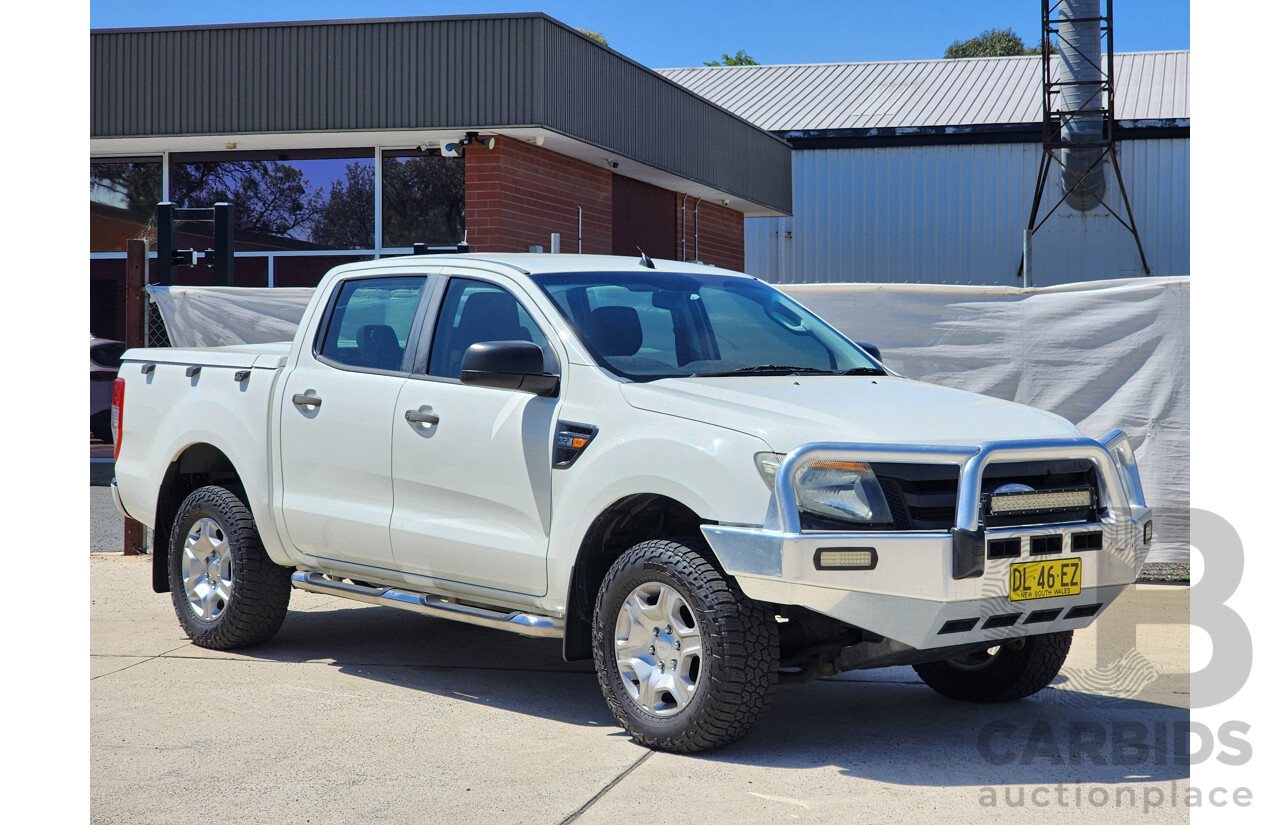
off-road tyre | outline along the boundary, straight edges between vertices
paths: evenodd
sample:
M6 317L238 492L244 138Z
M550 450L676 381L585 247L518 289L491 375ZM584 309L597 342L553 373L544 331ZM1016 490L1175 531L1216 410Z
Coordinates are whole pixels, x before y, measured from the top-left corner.
M191 493L178 510L171 535L169 565L171 595L180 624L195 646L224 650L257 645L274 637L285 617L291 593L290 570L273 563L264 551L252 515L239 492L219 486L204 486ZM209 587L202 587L198 576L202 570L204 586L216 580L223 585L224 564L206 565L201 557L220 555L230 561L229 588L224 587L226 598L214 594L205 605L193 605L193 593L208 592ZM194 583L189 590L184 574L184 559L189 543L195 548L186 573ZM197 540L206 533L215 549Z
M653 749L683 753L697 752L725 746L745 736L771 706L777 685L779 648L777 623L772 609L745 596L737 585L709 561L710 552L698 537L645 541L624 552L609 569L599 590L594 611L592 636L595 666L604 697L615 718L638 742ZM701 642L696 681L686 704L665 716L655 715L640 704L626 689L615 646L623 605L643 587L672 587L692 615Z
M963 664L966 657L915 665L914 669L923 681L940 694L954 700L983 703L1014 701L1032 695L1049 685L1059 672L1068 655L1072 640L1072 630L1031 636L1001 646L992 656Z

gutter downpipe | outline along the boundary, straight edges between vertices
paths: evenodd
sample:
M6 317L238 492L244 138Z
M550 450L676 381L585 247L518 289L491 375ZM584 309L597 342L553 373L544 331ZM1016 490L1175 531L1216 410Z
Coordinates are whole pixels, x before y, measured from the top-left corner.
M682 262L687 262L687 239L686 216L687 203L688 193L682 194L681 215L681 248Z
M699 245L699 208L703 198L700 197L695 203L694 213L695 233L695 256L694 263L701 263Z

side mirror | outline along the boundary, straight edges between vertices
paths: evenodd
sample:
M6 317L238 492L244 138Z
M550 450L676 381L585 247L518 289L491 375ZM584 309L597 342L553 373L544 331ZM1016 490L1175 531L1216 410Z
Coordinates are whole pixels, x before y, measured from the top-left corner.
M493 341L473 344L465 352L462 360L460 377L461 383L530 392L540 396L554 396L558 393L559 377L543 373L544 359L542 349L532 342L522 341Z
M883 363L883 359L879 348L872 344L861 342L854 342L861 348L878 361Z

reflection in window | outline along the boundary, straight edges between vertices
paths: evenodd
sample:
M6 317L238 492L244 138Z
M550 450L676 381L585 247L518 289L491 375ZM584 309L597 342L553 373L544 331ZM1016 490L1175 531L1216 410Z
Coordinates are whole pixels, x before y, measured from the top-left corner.
M91 162L90 168L91 251L125 251L129 239L144 236L147 225L162 194L162 163L158 160L135 160L120 159L110 162Z
M208 207L220 201L235 203L237 250L369 249L373 247L374 223L374 167L372 157L315 157L308 153L273 154L239 153L233 156L185 156L171 163L170 199L182 208ZM191 223L180 227L182 234L211 235L212 225ZM199 249L199 239L190 239Z
M445 158L432 150L432 154L417 152L401 152L383 155L383 247L408 247L420 242L432 246L454 245L463 241L465 224L464 207L465 166L462 158Z
M344 284L337 298L320 351L323 356L339 363L363 368L396 371L400 370L411 327L425 281L425 276L349 280Z

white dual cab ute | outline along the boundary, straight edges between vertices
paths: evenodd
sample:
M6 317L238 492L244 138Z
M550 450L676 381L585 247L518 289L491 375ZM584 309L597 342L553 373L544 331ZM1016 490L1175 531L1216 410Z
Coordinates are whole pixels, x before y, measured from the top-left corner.
M266 642L283 623L292 587L537 636L562 638L566 660L593 658L605 699L622 726L649 747L684 753L720 746L743 736L770 706L778 680L804 681L846 670L911 664L926 683L948 697L978 702L1020 699L1050 684L1067 655L1073 630L1087 626L1135 579L1151 542L1151 524L1131 446L1121 431L1093 441L1060 417L1005 401L909 380L884 367L874 347L855 344L796 301L753 277L699 264L599 256L462 254L395 258L337 267L318 286L292 343L127 351L114 391L116 503L124 514L155 528L153 589L170 592L182 627L197 646L226 649Z

